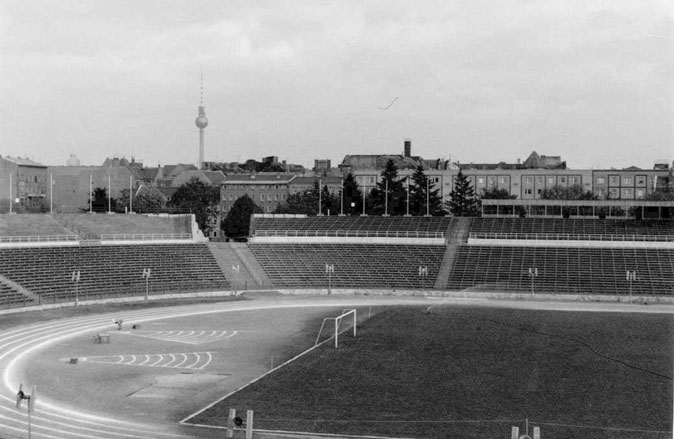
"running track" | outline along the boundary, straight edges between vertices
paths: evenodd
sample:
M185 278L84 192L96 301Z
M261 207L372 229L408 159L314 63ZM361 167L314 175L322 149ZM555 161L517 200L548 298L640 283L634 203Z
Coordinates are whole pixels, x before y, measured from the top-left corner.
M125 313L127 321L141 322L178 317L247 310L323 306L361 306L413 304L436 305L442 304L499 306L535 309L550 309L574 311L603 311L628 312L673 313L672 305L650 306L607 304L490 301L479 299L437 299L405 297L382 297L368 296L324 297L311 296L276 300L260 300L150 309ZM15 407L15 396L20 384L18 363L35 355L55 342L100 330L110 330L112 314L102 314L33 324L0 331L0 438L25 438L28 426L28 416L25 406L20 410ZM83 438L102 439L145 439L149 438L170 439L209 437L208 433L194 428L172 424L133 423L113 415L91 413L61 408L58 401L39 396L39 388L36 410L32 415L32 438L79 439ZM224 432L218 430L209 432L211 437L222 437Z

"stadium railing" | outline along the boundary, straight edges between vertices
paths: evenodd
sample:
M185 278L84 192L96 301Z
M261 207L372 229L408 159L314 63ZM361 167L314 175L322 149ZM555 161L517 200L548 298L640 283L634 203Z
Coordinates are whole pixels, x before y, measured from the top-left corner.
M81 238L77 235L36 235L32 236L0 236L0 243L8 243L31 242L48 242L71 241L77 241Z
M471 232L468 239L483 239L506 240L543 240L566 241L614 241L627 242L631 241L640 242L674 242L674 235L629 235L577 234L555 233L509 233Z
M193 236L189 233L170 233L166 234L100 234L100 241L146 241L169 240L191 240Z
M412 231L395 231L361 230L257 230L254 235L259 236L302 237L375 237L398 238L442 238L446 235L442 232Z

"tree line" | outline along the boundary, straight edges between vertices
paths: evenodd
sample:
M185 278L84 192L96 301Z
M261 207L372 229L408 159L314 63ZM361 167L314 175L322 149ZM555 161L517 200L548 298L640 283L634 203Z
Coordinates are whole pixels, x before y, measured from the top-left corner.
M435 188L422 166L418 166L412 176L399 177L397 165L390 159L386 164L376 184L362 189L351 173L346 176L338 193L330 192L327 184L322 187L317 179L311 188L288 196L286 200L278 205L273 213L277 214L332 215L356 215L425 216L480 216L482 199L516 199L507 190L494 187L484 190L478 195L469 179L460 170L454 180L453 188L449 195L449 201L443 202L439 188ZM226 236L232 238L247 237L249 233L251 214L264 212L249 195L243 195L237 200L218 226L218 206L220 198L220 188L206 185L196 178L178 188L168 201L157 191L151 188L133 194L133 210L138 213L194 213L199 227L207 234L219 227ZM544 189L539 194L539 199L556 200L598 200L599 196L578 184L567 187L558 186ZM92 210L96 212L108 212L108 202L113 212L124 212L129 204L129 189L122 190L119 198L108 201L107 192L104 188L96 188L92 195ZM646 196L646 200L674 200L672 190L660 189ZM516 207L516 214L525 215L524 208ZM568 216L569 212L561 213Z

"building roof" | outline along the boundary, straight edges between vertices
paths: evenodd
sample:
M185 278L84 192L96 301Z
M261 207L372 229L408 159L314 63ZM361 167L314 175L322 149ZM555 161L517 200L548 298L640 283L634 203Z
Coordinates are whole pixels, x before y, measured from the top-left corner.
M206 170L202 171L207 178L211 181L211 185L216 186L214 185L218 185L223 182L226 178L226 177L222 171L204 171Z
M297 178L295 174L290 173L266 172L259 173L246 174L232 175L228 175L222 183L247 183L252 184L256 183L265 184L272 182L288 183L294 179Z
M292 180L292 185L313 185L315 181L320 181L321 185L342 185L342 178L333 176L324 176L320 177L316 176L308 177L303 177L299 176Z
M348 167L352 169L383 169L388 161L392 160L398 169L414 169L420 164L421 160L419 157L405 157L402 155L392 155L382 154L380 155L346 155L340 165L341 168Z
M7 157L1 157L0 155L0 158L4 158L6 160L19 166L23 166L38 167L47 168L47 166L41 164L31 160L27 158L11 157L5 156Z

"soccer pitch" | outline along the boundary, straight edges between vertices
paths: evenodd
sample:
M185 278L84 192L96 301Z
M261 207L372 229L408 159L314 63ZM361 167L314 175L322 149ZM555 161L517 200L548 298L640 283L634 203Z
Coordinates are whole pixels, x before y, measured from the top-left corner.
M674 323L670 314L650 314L531 310L460 306L435 306L430 311L425 307L397 307L388 309L359 324L357 339L345 333L338 349L327 343L226 399L188 422L223 425L229 408L236 408L239 413L254 409L256 429L417 438L509 438L512 426L518 426L523 434L527 419L530 427L540 426L542 438L651 438L672 437L672 376Z

